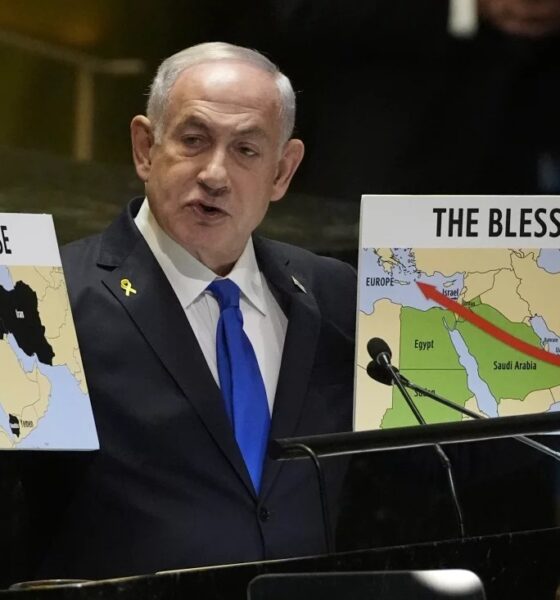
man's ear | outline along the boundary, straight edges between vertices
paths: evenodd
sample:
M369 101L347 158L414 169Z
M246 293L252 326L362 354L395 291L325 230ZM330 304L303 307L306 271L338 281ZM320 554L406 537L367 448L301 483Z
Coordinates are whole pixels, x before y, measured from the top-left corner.
M304 155L304 145L302 141L298 139L290 139L285 145L282 151L282 155L279 161L276 176L273 183L273 191L271 201L275 201L279 200L285 195L292 178L296 171Z
M137 115L132 120L130 126L133 158L137 174L142 181L147 182L151 168L151 150L154 144L154 136L151 123L148 118L142 115Z

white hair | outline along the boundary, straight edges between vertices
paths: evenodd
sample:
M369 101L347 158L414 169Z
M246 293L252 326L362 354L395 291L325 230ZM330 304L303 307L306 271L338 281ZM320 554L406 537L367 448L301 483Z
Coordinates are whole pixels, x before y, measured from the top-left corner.
M151 85L147 105L147 115L154 127L154 135L157 141L161 138L165 114L171 89L183 71L198 64L227 60L235 60L251 64L264 71L273 75L280 97L281 140L283 144L292 137L295 121L295 95L290 81L279 69L276 65L258 51L222 42L211 42L196 45L183 50L165 59L160 65Z

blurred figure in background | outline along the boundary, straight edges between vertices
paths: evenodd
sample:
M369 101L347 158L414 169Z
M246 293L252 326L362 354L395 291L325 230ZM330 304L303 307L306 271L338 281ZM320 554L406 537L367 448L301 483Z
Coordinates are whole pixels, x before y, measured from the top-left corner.
M560 192L558 171L560 143L560 0L421 0L378 0L350 3L339 0L271 0L269 17L275 19L276 41L261 40L288 64L300 94L301 133L308 141L308 154L295 185L297 191L358 201L362 193L457 194L523 194Z

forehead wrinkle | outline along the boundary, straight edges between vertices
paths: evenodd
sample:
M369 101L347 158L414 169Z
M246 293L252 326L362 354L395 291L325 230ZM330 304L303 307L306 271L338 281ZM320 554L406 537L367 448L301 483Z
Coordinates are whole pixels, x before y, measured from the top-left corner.
M182 119L179 123L179 128L182 128L192 126L203 130L209 132L213 129L218 129L229 126L227 124L216 122L210 119L205 118L203 115L189 114ZM234 125L233 130L234 135L242 137L256 137L266 139L269 137L264 128L256 124L244 124L243 122ZM253 116L251 115L247 115L247 119L242 120L251 120Z

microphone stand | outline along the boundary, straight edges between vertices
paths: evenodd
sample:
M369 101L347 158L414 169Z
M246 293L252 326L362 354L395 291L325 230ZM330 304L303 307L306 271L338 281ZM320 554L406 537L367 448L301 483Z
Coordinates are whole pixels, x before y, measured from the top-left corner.
M377 359L378 364L386 368L390 373L393 381L401 393L414 415L420 425L426 425L426 422L407 390L405 386L407 385L413 389L408 380L401 375L392 365L386 353L381 353ZM463 540L465 536L464 520L462 509L456 491L451 462L440 444L436 443L434 447L446 471L457 519L460 536Z
M334 555L334 547L331 529L331 522L326 491L326 486L324 473L320 462L315 452L308 446L302 443L296 443L291 447L300 449L303 452L311 459L314 466L318 484L320 497L326 550L328 555Z
M382 363L382 366L386 368L390 373L393 381L401 393L403 397L412 411L419 424L426 425L426 422L405 387L405 381L392 365L385 353L381 353L377 360L378 364Z

